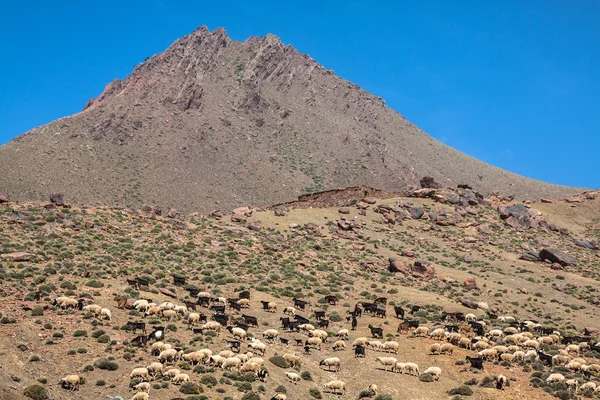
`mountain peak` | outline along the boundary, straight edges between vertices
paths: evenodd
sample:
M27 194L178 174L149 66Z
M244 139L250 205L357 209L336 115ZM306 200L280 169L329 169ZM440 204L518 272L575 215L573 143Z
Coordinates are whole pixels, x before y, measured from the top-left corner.
M421 176L432 176L444 185L468 183L481 192L501 191L521 198L562 197L575 191L571 188L556 186L518 176L473 159L435 140L386 106L383 100L338 77L332 72L271 34L239 42L229 38L222 27L211 32L205 25L177 40L163 52L140 63L127 78L111 82L95 100L88 102L84 112L45 125L0 148L0 186L13 199L41 199L51 192L62 192L73 202L137 206L146 200L184 210L202 211L248 204L267 205L292 200L303 193L347 186L364 185L397 192L417 185Z

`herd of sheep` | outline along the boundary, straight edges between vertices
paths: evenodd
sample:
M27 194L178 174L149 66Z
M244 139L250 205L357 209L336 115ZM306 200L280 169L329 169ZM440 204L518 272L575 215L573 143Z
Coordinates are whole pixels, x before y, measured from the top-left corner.
M156 326L151 334L138 336L129 341L147 349L156 360L143 367L137 367L131 371L130 378L142 381L132 387L137 391L131 400L148 400L151 387L150 382L160 377L168 377L174 386L190 382L191 377L174 366L179 360L193 365L204 364L227 371L254 373L259 380L266 381L268 374L263 357L268 347L278 343L287 346L290 342L278 329L270 328L263 331L250 331L251 326L258 327L257 318L243 314L239 318L240 308L249 309L251 304L249 292L242 299L213 298L209 292L199 292L196 304L178 305L172 302L154 303L148 299L137 299L128 305L120 300L116 302L119 308L130 308L145 316L159 317L166 321L184 320L195 333L205 334L209 331L225 336L220 340L228 345L226 350L216 351L206 348L185 351L167 342L164 328ZM412 328L407 337L432 339L429 349L431 355L453 355L457 347L473 353L465 358L472 368L483 370L485 362L499 361L508 363L540 361L550 366L564 366L570 370L583 373L588 381L565 378L562 374L554 373L547 378L547 383L564 382L571 391L588 390L600 393L600 386L593 380L600 371L600 366L581 357L580 352L587 350L600 350L588 336L564 336L554 329L545 328L534 321L519 322L508 316L479 318L473 314L445 313L439 322L422 325L415 319L404 319L404 310L396 306L396 315L404 320L395 332L403 334L408 323ZM369 303L356 306L347 319L352 322L352 330L342 327L333 332L320 328L329 327L329 322L321 312L314 312L318 317L316 323L300 316L299 310L306 311L306 302L294 299L294 306L284 306L281 319L283 332L294 332L305 336L303 340L295 339L297 344L303 346L303 353L308 354L314 349L321 350L324 345L331 344L331 352L345 351L351 347L355 357L364 357L367 352L402 354L401 344L391 338L383 341L384 327L368 326L373 338L363 336L355 338L351 346L346 343L358 324L357 319L369 309ZM379 355L374 359L384 371L417 376L428 375L435 381L440 379L442 368L432 365L422 371L416 363L400 361L394 356ZM77 309L91 313L100 319L111 320L111 309L94 304L85 304L84 299L59 297L53 300L53 305L63 309ZM324 370L338 373L343 367L340 357L331 356L321 360L319 366ZM347 390L346 383L337 379L323 384L323 391L342 395ZM59 382L66 389L77 390L81 382L79 375L68 375ZM299 366L302 355L287 351L282 356L291 367ZM295 371L287 371L284 376L291 384L297 384L303 378ZM263 302L262 309L273 314L280 306L274 301ZM543 344L561 347L553 357L541 350ZM502 374L495 376L497 389L504 389L508 379ZM210 321L204 313L196 310L197 304L215 311ZM145 322L130 322L131 326L145 331ZM271 399L286 400L286 394L276 392ZM378 389L375 383L366 389L375 394ZM376 309L386 309L385 302Z

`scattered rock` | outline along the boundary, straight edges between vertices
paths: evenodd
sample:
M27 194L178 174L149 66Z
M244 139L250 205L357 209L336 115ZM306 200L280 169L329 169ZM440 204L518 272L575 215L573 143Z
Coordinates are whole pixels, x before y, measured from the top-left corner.
M413 219L418 219L422 217L424 213L424 209L421 207L412 207L408 209L408 212Z
M179 218L180 214L178 211L172 208L168 211L167 215L168 218L175 219Z
M457 300L466 307L473 309L478 309L479 307L479 302L478 302L461 297L457 299Z
M542 198L541 201L543 203L553 203L552 200Z
M144 204L141 209L141 213L145 216L150 217L155 216L159 216L162 214L162 210L160 207L146 204Z
M561 251L557 249L553 248L545 248L540 251L539 256L540 260L548 260L553 263L557 263L563 266L567 266L576 264L576 258Z
M281 216L281 217L285 216L290 212L290 208L283 206L276 206L274 210L274 215L277 216Z
M220 210L214 210L210 212L208 216L217 220L221 220L224 215Z
M2 193L0 193L0 204L5 203L9 201L7 197Z
M0 258L16 262L29 261L33 259L36 255L31 253L23 252L14 252L12 253L8 253L2 254L1 253Z
M436 189L441 188L441 185L436 182L435 182L434 178L430 176L425 176L427 177L423 177L420 181L420 184L421 188L429 188Z
M469 277L463 282L463 286L468 288L472 290L480 290L476 282L476 279L473 277Z
M159 292L169 297L173 298L177 298L177 294L172 291L164 288L157 288Z
M527 252L520 256L520 259L524 260L529 261L535 262L540 261L539 255L533 252Z
M406 273L407 270L406 265L404 262L396 258L391 257L389 260L388 271L393 273L400 272Z
M362 199L361 198L361 202L372 205L377 203L377 199L373 197L366 197Z
M247 221L247 217L243 214L232 214L230 218L231 218L231 222L244 223Z
M577 240L574 240L574 244L577 246L582 247L587 249L596 250L598 249L598 245L594 242Z
M411 268L411 272L414 277L429 279L435 277L436 272L434 267L427 261L421 260L416 260Z
M350 210L346 208L339 208L338 211L338 213L348 215L346 214L350 214Z
M63 195L59 193L52 193L54 194L50 194L49 197L50 201L57 206L62 206L66 203L64 203Z
M402 250L401 255L407 257L411 258L415 257L415 255L414 251L408 250Z
M600 330L599 328L589 327L585 327L584 330L584 334L587 336L592 336L600 338Z
M242 207L239 207L233 210L233 214L238 214L243 215L247 217L249 217L252 215L253 211L253 210L246 206Z
M554 270L562 270L563 268L563 266L561 264L557 263L552 263L550 266L551 269Z

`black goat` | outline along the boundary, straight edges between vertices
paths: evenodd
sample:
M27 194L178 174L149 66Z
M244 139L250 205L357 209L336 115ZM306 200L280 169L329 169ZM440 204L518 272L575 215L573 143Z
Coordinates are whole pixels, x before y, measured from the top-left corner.
M225 306L223 305L212 305L208 308L218 313L225 313Z
M266 379L269 374L267 370L266 369L262 369L258 371L257 374L258 379L263 382L266 382Z
M375 316L383 318L386 318L386 311L387 310L378 308L375 312Z
M201 296L203 297L199 297L197 301L198 305L205 307L209 307L210 305L210 297Z
M355 357L365 357L366 355L366 350L364 346L362 345L356 345L354 349L354 353Z
M258 327L257 317L256 319L256 317L243 314L242 313L242 317L249 326L254 327Z
M132 330L134 334L135 334L137 330L141 330L145 335L146 333L146 323L144 322L135 322L129 321L124 325L124 329L128 331L128 330Z
M148 341L148 337L144 335L140 335L131 340L131 342L130 343L139 347L144 347L146 346Z
M246 290L244 291L243 291L238 294L238 298L241 299L246 299L250 300L251 294L249 293L251 292Z
M240 348L241 342L236 340L232 341L224 339L221 341L224 342L228 345L226 347L231 349L239 353L240 352Z
M316 317L317 321L321 321L320 320L325 318L325 311L314 311L315 319Z
M224 326L227 326L229 321L229 316L221 313L214 313L213 315L213 319L220 324Z
M368 327L370 329L372 337L375 338L379 338L383 339L383 328L377 327L373 327L373 326L369 324Z
M330 305L336 305L338 300L336 296L332 295L327 295L329 296L325 296L324 301Z
M294 306L302 310L305 310L306 305L308 305L308 302L294 298L293 297Z
M283 345L289 345L289 339L284 339L286 338L279 337L280 343Z
M354 316L352 316L352 320L351 325L352 326L351 330L356 330L357 324L357 318Z
M480 357L478 358L467 356L466 359L471 365L471 368L480 369L478 370L483 370L483 358Z
M411 307L411 311L410 314L413 315L417 312L420 311L421 307L422 306L414 305Z
M330 321L327 319L322 319L317 322L317 327L320 328L327 329L329 326Z
M552 366L552 356L547 354L540 350L538 350L536 351L542 363L546 363L547 365Z
M396 318L399 318L404 319L405 315L405 310L400 306L394 306L394 310L396 315Z

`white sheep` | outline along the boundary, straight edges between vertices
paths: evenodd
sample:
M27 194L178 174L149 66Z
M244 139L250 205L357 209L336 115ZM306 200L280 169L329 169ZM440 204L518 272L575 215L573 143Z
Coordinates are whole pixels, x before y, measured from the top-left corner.
M433 330L429 335L430 338L436 340L441 340L445 339L446 335L446 331L442 328L438 328L438 329Z
M334 380L324 384L323 387L324 391L329 391L333 393L338 393L342 394L345 392L346 388L346 384L342 381L338 380Z
M331 370L332 366L334 369L334 371L339 371L341 368L341 363L339 358L335 357L330 357L320 361L319 366L327 367L327 370Z
M268 341L273 341L277 338L278 338L280 333L275 329L269 329L263 332L263 338L264 336L267 340Z
M514 362L515 358L515 356L514 354L504 353L500 355L500 359L503 361L511 363Z
M219 355L215 355L209 358L209 364L214 365L220 367L222 367L226 360L226 358Z
M398 354L399 344L395 341L388 341L383 343L382 350L386 352L390 352L396 354Z
M293 307L289 306L284 308L283 313L293 317L296 313L296 309Z
M144 392L149 393L151 385L147 382L141 382L133 387L133 389Z
M333 345L333 349L334 351L343 350L346 348L346 342L343 340L337 340Z
M234 369L239 370L241 366L242 363L240 359L236 357L228 357L230 358L226 358L225 362L222 365L222 369L226 370L230 370L230 371Z
M248 299L241 299L237 301L237 304L242 308L249 308L250 306L250 300Z
M530 340L525 341L522 346L525 348L538 350L540 346L539 342L538 341L533 339L528 339Z
M244 372L252 372L256 374L260 370L261 366L260 364L253 362L249 362L249 361L245 363L244 364L239 371Z
M432 344L431 344L429 349L431 355L440 354L441 345L438 343L434 343Z
M182 358L184 361L188 362L193 365L195 365L199 364L204 361L207 357L206 353L198 351L193 351L195 352L188 353L183 355Z
M490 338L494 338L496 340L501 338L504 337L504 333L499 329L492 329L485 335Z
M569 379L564 383L566 384L569 391L573 389L577 392L577 391L579 387L579 381L575 379Z
M285 353L283 356L284 359L293 367L294 367L300 364L300 359L301 359L299 355L289 353Z
M308 324L302 324L298 325L298 328L299 330L304 332L307 333L316 329L312 324Z
M445 343L441 345L440 350L440 354L443 354L452 355L454 350L454 346L452 344L448 343Z
M571 344L567 346L565 350L569 353L572 353L579 354L580 350L580 349L579 345Z
M162 364L158 362L152 362L151 364L146 367L148 371L151 376L155 377L160 374L161 375L163 374L164 368L163 364Z
M59 383L61 386L72 391L77 390L79 390L79 386L81 382L81 378L77 375L68 375L60 380Z
M406 363L398 362L396 362L394 366L392 368L392 372L399 372L403 375L406 371Z
M597 388L597 384L594 382L587 382L580 387L581 391L595 391Z
M393 369L398 361L397 360L396 358L392 357L377 357L375 361L378 362L380 362L386 371L387 371L388 366L389 366Z
M408 362L410 363L405 363L405 371L410 375L414 374L413 373L417 376L421 375L420 374L418 365L416 363L412 363Z
M563 382L565 381L565 377L562 374L558 373L552 373L554 374L550 374L546 380L547 383L551 384L557 382Z
M247 336L247 334L245 330L241 328L237 327L233 327L231 330L231 332L234 338L237 339L241 341L245 341Z
M429 367L423 372L426 374L427 374L431 375L434 379L435 380L439 380L442 370L438 367Z
M292 383L297 384L301 379L300 375L294 372L286 372L285 374L286 378L292 382Z
M485 349L477 353L479 356L485 358L486 360L495 359L498 355L497 351L494 349Z
M172 319L177 317L177 313L174 310L166 309L162 311L162 317L168 321L171 321Z
M180 374L181 373L179 369L174 368L170 368L164 373L164 377L165 376L169 378L172 378Z
M181 373L172 378L171 380L173 384L180 384L186 382L190 382L190 380L189 375Z
M136 300L133 304L133 308L138 309L136 310L141 311L143 312L147 311L149 307L149 303L148 301L144 299L139 299L141 300Z
M310 337L306 342L306 343L309 347L316 348L320 350L322 343L322 339L318 337Z
M525 357L525 352L518 350L520 351L515 351L513 354L515 360L517 360L524 361Z
M178 352L174 349L168 349L163 351L159 354L158 359L161 363L168 362L176 361L178 358Z
M360 337L355 339L352 345L352 347L361 346L365 346L368 341L368 338L364 337Z
M572 360L565 367L572 371L580 371L581 369L582 364L576 361Z
M375 350L378 350L382 348L383 344L381 341L375 340L371 340L367 342L367 346Z
M64 309L73 308L77 308L79 304L79 302L77 299L69 298L64 298L62 302L60 303L58 303L60 307Z
M233 351L229 350L222 350L218 355L225 358L230 358L235 356L235 353Z
M467 349L471 349L472 343L470 339L465 337L459 340L458 345L459 347Z
M275 395L270 399L273 400L287 400L287 396L285 394L279 393Z
M418 337L426 337L429 333L429 328L428 328L424 326L422 326L415 328L415 330L413 332L413 336Z
M138 392L130 399L133 400L149 400L149 394L145 392Z
M378 391L378 388L376 384L372 384L366 389L375 395L377 395Z
M248 344L248 347L252 348L255 351L261 354L263 356L266 350L266 346L264 343L260 342L252 342Z
M349 333L348 329L341 329L337 332L336 336L340 339L346 340L348 339Z
M200 315L199 313L191 312L193 313L189 313L187 318L188 324L193 325L199 323L200 319Z
M465 315L465 321L469 322L470 321L476 321L477 318L475 314L469 313Z
M144 367L140 367L132 370L130 374L130 379L139 378L143 380L150 380L150 377L148 369Z
M91 305L87 305L82 308L82 311L89 311L96 315L98 315L102 308L102 307L96 304L89 304Z

